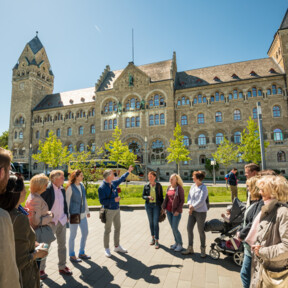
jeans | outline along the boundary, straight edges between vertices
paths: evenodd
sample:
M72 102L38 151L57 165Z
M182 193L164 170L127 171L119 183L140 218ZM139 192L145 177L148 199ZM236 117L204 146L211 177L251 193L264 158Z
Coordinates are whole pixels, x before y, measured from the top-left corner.
M182 237L178 229L179 223L181 219L181 215L182 215L180 212L178 216L174 216L172 212L168 211L167 212L167 217L169 222L172 229L173 235L174 235L175 243L182 245L183 245L182 238Z
M145 203L145 207L147 214L149 222L151 234L152 237L155 237L155 240L159 240L159 223L160 207L155 203Z
M206 247L206 236L204 230L204 226L207 214L207 212L199 212L193 211L191 216L190 214L189 216L187 226L188 237L189 245L193 247L194 236L193 231L195 224L197 223L198 230L200 237L201 247L204 248Z
M69 256L75 256L74 245L75 247L75 240L77 233L78 226L80 226L81 233L81 237L79 254L85 254L85 250L86 242L88 234L88 226L87 217L86 217L82 219L81 218L80 224L70 224L70 229L69 248Z
M251 266L252 258L249 256L245 254L244 253L244 258L240 274L241 280L244 288L249 288L251 280Z

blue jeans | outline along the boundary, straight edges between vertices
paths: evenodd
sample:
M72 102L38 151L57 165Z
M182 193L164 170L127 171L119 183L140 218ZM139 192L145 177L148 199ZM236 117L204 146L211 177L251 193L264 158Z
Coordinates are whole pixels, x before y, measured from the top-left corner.
M167 212L167 217L169 222L172 229L173 235L174 235L175 243L182 245L183 245L182 238L182 237L178 229L179 223L181 219L181 215L182 215L180 212L178 216L174 216L172 212L168 211Z
M242 283L244 288L249 288L251 279L251 266L252 258L249 256L245 254L244 253L244 258L240 274Z
M155 240L159 240L159 223L160 207L155 203L145 203L145 207L147 214L148 217L151 234L152 237L155 237Z
M80 226L81 234L81 238L79 254L85 254L85 247L88 234L88 224L86 216L84 219L81 219L80 224L70 224L70 229L69 248L69 256L75 256L74 245L75 247L75 240L77 233L78 226Z

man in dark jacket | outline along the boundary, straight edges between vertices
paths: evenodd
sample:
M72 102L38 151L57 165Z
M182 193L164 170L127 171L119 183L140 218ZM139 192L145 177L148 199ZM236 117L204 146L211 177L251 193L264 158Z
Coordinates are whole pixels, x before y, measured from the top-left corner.
M98 190L99 198L100 202L104 207L106 211L106 220L104 234L104 239L105 257L111 257L111 253L109 247L109 242L112 222L114 226L114 246L115 244L114 252L127 253L127 250L119 245L120 237L120 230L121 226L120 217L120 210L119 205L120 197L118 194L117 188L121 183L125 181L129 174L133 170L133 166L130 166L127 172L121 176L118 180L114 180L115 176L114 175L113 170L105 170L103 174L104 179L101 185Z
M237 180L236 175L237 171L237 168L233 168L230 172L229 174L228 183L230 187L232 203L233 203L234 198L238 197Z
M42 198L45 200L48 205L49 211L53 212L53 221L51 227L53 232L57 238L59 263L58 264L60 274L68 275L72 275L72 271L66 266L66 258L67 254L66 247L66 227L68 211L66 201L65 190L62 186L64 182L64 175L63 171L59 170L53 170L50 174L50 178L51 182L49 183L47 188L45 192L41 194ZM48 275L45 273L46 259L41 261L40 270L40 278L43 279L47 278Z

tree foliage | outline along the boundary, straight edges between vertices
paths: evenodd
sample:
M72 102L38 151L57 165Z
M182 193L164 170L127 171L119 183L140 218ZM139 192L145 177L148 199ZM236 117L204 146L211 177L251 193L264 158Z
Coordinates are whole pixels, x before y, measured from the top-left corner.
M0 147L5 148L3 149L8 149L8 138L9 134L8 131L4 131L0 137Z
M61 140L57 138L57 136L51 131L45 141L46 142L39 141L39 147L38 149L39 153L35 154L32 155L32 158L38 162L41 162L48 165L48 166L52 168L56 168L65 164L68 164L72 156L67 149L67 146L63 147Z
M228 141L228 139L224 138L220 145L218 147L215 153L213 154L212 155L214 159L215 159L217 163L222 164L225 168L227 171L227 167L237 160L238 149L236 144L235 146L235 144Z
M241 143L238 149L238 152L242 154L241 158L246 162L260 163L261 161L261 153L260 140L258 126L256 122L250 117L249 116L249 120L247 122L247 127L242 131L241 136ZM264 146L266 149L269 145L269 141L264 141Z
M170 139L170 146L166 150L170 153L169 154L166 158L168 161L168 163L174 162L177 164L178 170L178 175L180 172L180 162L187 161L191 160L192 159L188 156L190 152L185 146L183 140L184 140L184 136L182 134L181 126L177 123L173 133L174 137L174 139Z

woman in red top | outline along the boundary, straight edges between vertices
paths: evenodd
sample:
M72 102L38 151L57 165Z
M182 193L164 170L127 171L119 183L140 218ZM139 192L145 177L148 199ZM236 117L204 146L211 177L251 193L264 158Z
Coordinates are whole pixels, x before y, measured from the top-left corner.
M179 223L181 218L183 205L185 200L184 199L184 195L183 182L181 178L178 174L172 174L170 178L170 186L168 187L165 199L163 203L162 208L166 210L168 220L171 226L175 240L175 244L174 244L169 247L175 251L181 251L183 242L182 241L182 237L178 229Z

